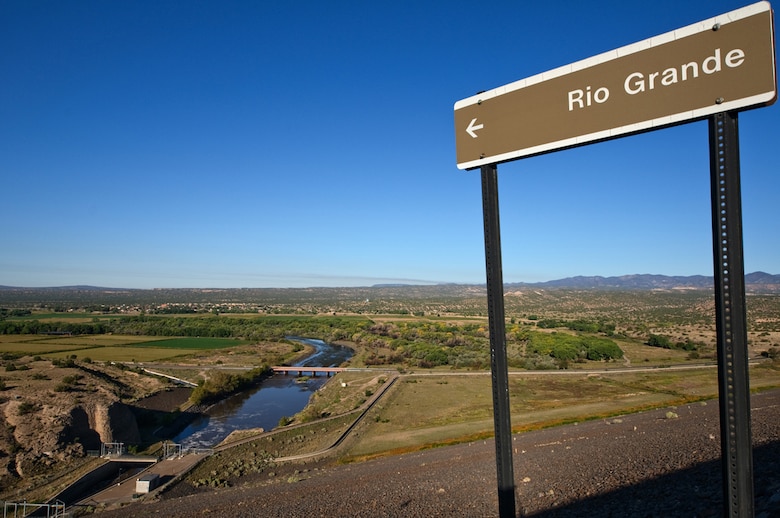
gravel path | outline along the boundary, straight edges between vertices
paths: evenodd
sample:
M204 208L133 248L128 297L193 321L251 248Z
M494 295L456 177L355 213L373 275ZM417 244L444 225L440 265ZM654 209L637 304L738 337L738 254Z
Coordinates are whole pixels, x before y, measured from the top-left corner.
M720 443L717 401L701 403L515 435L513 441L518 516L545 517L712 517L724 515L720 467ZM276 476L261 475L236 488L195 492L182 483L155 503L136 503L122 509L101 513L103 517L149 516L282 517L485 517L498 515L494 442L483 441L343 466L316 465L298 466L298 473L276 469ZM780 389L753 396L754 482L757 518L780 516Z

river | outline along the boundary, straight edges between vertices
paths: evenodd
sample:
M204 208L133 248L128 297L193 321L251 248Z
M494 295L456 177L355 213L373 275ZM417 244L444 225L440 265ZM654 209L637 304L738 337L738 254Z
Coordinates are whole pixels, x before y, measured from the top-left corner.
M205 415L195 420L173 439L173 442L182 444L184 448L209 448L219 443L235 430L258 428L269 430L277 426L281 418L294 415L306 406L312 394L328 380L326 376L312 377L305 381L297 381L294 376L286 376L277 374L263 381L260 386L232 396L210 407ZM352 349L327 343L321 340L307 338L289 337L287 338L315 347L314 353L294 366L316 366L335 367L349 359L355 353Z

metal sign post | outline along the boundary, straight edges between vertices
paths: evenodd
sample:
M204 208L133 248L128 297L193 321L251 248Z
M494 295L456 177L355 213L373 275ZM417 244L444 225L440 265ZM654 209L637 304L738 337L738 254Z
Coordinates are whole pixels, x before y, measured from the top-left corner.
M497 185L497 163L707 118L710 122L711 179L720 415L724 498L728 516L753 517L752 441L751 432L737 122L737 111L774 104L777 94L773 13L769 2L763 1L685 27L460 100L454 106L457 165L461 170L481 168L483 193L488 302L500 517L514 517L515 511L502 272L501 267Z
M725 516L753 517L754 511L752 445L748 364L741 203L737 112L725 112L711 116L709 124L715 292L721 447Z
M497 179L497 164L489 164L481 167L487 287L493 401L496 456L497 468L499 516L503 518L515 518L515 492L511 437L511 425L509 399L507 353L506 349L505 312L504 308Z

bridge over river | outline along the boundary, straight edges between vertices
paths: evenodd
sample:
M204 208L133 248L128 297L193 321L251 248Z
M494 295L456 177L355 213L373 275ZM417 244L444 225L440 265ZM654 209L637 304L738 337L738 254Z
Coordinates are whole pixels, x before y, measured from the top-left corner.
M329 377L335 374L349 369L338 367L282 366L274 366L270 368L276 373L286 375L292 372L300 376L310 373L314 378L320 373L324 373ZM163 364L154 364L148 366L156 367L156 371L143 366L138 366L144 371L153 375L167 378L181 385L188 386L193 388L198 385L194 382L161 372L160 369L170 367L169 365ZM185 365L175 365L175 368L181 370L185 369L200 370L248 371L257 367L249 366L244 366L232 367L219 365L215 366Z
M347 370L346 368L336 367L321 367L299 366L295 366L291 367L287 366L275 366L270 368L276 373L280 373L286 375L291 372L297 373L298 376L302 376L306 373L311 373L312 376L316 377L318 373L324 373L329 377L334 374Z

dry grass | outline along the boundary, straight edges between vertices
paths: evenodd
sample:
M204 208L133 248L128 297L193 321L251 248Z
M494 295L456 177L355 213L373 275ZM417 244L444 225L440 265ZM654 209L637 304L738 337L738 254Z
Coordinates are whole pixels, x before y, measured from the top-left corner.
M98 335L47 337L42 338L38 335L0 335L0 353L7 353L27 355L45 355L50 358L61 358L69 356L74 351L89 350L89 353L77 353L77 356L82 357L88 356L94 360L107 361L127 361L132 357L123 352L117 356L112 355L118 351L144 351L140 348L124 348L120 346L131 346L150 341L159 340L159 337L147 337L115 335ZM182 350L174 351L169 350L167 355L160 356L159 351L150 355L156 359L176 356L182 354ZM139 352L133 356L145 356Z
M89 348L89 346L83 346L64 344L56 344L32 342L4 342L0 344L0 353L6 353L26 355L32 356L65 351L74 351Z
M118 335L102 334L100 335L83 335L73 336L51 337L34 340L39 343L62 344L68 344L90 346L107 346L130 345L138 344L151 341L157 341L161 339L160 337L146 336L138 336Z
M94 347L82 349L77 352L70 351L47 354L46 357L51 359L60 358L60 359L69 357L74 354L80 359L89 358L93 361L110 362L150 362L164 360L169 360L178 356L193 354L199 352L196 350L178 349L145 347L141 348L127 347Z
M310 421L325 415L340 415L361 407L374 393L378 392L381 387L390 377L390 373L382 372L342 372L337 375L311 396L308 406L294 417L294 422L298 423Z
M624 353L624 365L627 360L633 367L652 366L675 363L676 364L685 363L689 355L688 351L659 348L661 347L651 347L637 340L617 339L616 341ZM592 368L592 365L587 365L583 368ZM707 353L702 354L707 356Z
M49 359L63 359L75 354L77 358L83 359L87 357L94 361L113 362L149 362L166 361L174 359L177 363L210 364L220 363L226 365L255 366L265 364L278 364L294 360L310 352L311 348L295 352L293 344L269 342L249 345L238 345L222 349L195 349L149 346L137 347L143 343L160 341L161 337L116 335L96 335L45 337L38 335L0 335L0 353L7 353L34 356L44 356Z
M454 372L426 371L402 376L368 414L340 450L339 457L347 461L408 452L442 445L487 439L493 435L492 381L489 372ZM718 398L717 369L712 366L687 370L657 369L647 372L626 372L588 373L575 371L538 373L516 372L510 374L510 403L514 433L591 419L606 418L650 409ZM383 373L343 372L333 378L313 396L309 407L296 416L295 423L323 415L339 415L359 407L387 376ZM266 437L253 447L270 452L275 456L318 451L331 443L337 431L345 427L353 416L338 418L338 426L326 425L326 421L316 421L295 429L284 429L281 435ZM756 390L780 387L780 362L766 362L750 368L751 389Z
M664 369L648 373L622 373L590 375L572 373L568 375L530 375L514 374L510 376L510 400L513 430L520 431L597 418L602 418L649 409L718 398L717 368L702 368L693 370L676 371ZM409 451L444 444L490 437L493 432L491 377L487 375L470 375L465 374L448 376L404 376L369 414L361 425L356 438L350 440L346 457L365 458L389 452ZM756 389L780 386L780 374L776 363L774 369L764 366L751 369L751 388Z

